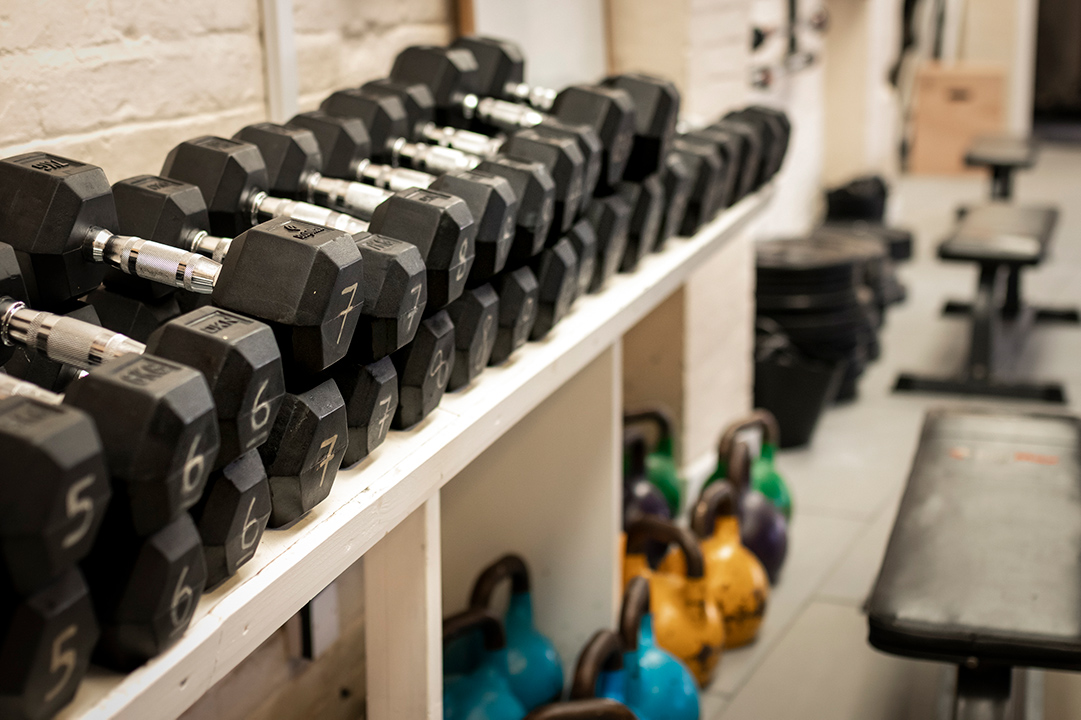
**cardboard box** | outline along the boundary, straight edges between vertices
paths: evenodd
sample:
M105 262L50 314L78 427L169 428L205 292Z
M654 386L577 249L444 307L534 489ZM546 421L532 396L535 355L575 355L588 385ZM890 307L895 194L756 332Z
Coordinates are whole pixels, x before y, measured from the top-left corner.
M917 71L912 122L912 143L908 169L914 173L954 174L977 173L982 171L966 167L963 159L968 146L978 136L1001 134L1005 126L1006 73L1004 68L985 65L927 63Z

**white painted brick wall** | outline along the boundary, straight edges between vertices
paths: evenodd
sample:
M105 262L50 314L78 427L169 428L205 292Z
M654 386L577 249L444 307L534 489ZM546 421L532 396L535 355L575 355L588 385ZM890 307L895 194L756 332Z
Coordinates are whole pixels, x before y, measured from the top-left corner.
M0 152L4 156L40 149L101 165L113 182L135 174L159 171L167 151L178 142L200 134L230 135L244 125L267 118L264 57L259 0L145 0L121 2L102 0L6 0L0 3ZM395 54L408 44L449 40L451 19L448 0L295 0L295 19L302 109L311 109L330 91L385 75Z

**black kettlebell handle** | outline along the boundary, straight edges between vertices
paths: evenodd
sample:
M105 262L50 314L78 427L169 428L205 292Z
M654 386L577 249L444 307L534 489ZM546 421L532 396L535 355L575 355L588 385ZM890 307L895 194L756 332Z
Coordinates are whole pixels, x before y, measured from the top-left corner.
M645 577L639 576L632 579L625 590L619 618L619 635L625 652L635 652L638 647L638 633L642 617L650 611L650 587L649 582Z
M735 422L728 426L718 442L718 457L727 457L730 453L737 434L744 430L756 427L761 429L763 443L770 443L778 446L780 439L780 429L776 418L767 410L759 408L743 419Z
M644 516L629 523L626 532L626 547L628 553L641 554L646 552L645 543L649 540L654 540L669 544L675 543L683 553L687 570L687 578L700 578L704 576L704 559L695 537L690 531L675 525L670 521L652 516Z
M489 607L492 595L501 582L507 579L511 579L513 595L530 592L530 582L528 569L523 558L514 554L507 554L488 566L477 579L473 587L469 608L485 608Z
M674 423L670 414L666 411L660 408L650 408L642 411L631 413L625 413L623 419L625 425L651 424L657 428L659 437L658 441L672 437Z
M451 616L443 620L442 634L444 645L450 640L472 629L479 629L483 635L485 649L489 651L501 650L507 645L503 626L499 619L486 609L473 608Z
M616 701L608 699L587 699L549 705L537 709L528 714L523 720L637 720L637 716L624 705Z
M712 483L704 488L692 511L691 518L691 527L694 533L700 538L706 538L712 535L718 518L737 516L738 492L731 482L725 480Z
M597 682L601 671L612 672L623 669L623 645L618 634L611 630L605 629L596 632L583 649L579 657L574 674L569 697L573 700L586 699L594 697Z
M626 457L624 472L624 481L645 477L647 473L646 468L646 460L648 452L646 438L640 429L625 427L623 433L623 446Z
M749 445L744 441L738 441L731 447L726 460L726 479L736 493L737 499L744 493L750 491L750 474L751 462Z

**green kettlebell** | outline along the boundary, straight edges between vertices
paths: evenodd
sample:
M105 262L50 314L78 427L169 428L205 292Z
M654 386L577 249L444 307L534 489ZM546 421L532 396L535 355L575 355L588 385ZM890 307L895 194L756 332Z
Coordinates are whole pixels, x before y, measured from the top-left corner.
M661 491L674 518L678 514L682 504L682 495L685 483L681 477L674 456L674 442L673 421L667 412L658 408L653 408L638 412L624 414L624 425L647 424L654 426L658 434L658 440L648 455L646 461L647 479Z
M761 447L759 457L752 462L751 471L751 488L761 493L783 514L786 520L790 520L792 512L792 498L788 486L775 467L775 456L779 443L780 428L776 419L767 409L757 409L744 419L735 422L728 426L721 437L718 448L719 455L717 468L706 484L728 477L726 461L737 435L743 430L757 427L761 429Z

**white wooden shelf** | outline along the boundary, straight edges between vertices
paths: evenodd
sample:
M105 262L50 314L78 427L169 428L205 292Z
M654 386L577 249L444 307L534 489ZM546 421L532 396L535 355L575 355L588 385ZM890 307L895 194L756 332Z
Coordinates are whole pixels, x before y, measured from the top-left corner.
M236 576L201 600L188 631L175 646L134 672L123 676L92 668L72 704L61 713L60 719L119 718L141 720L176 718L353 563L428 502L426 513L438 512L439 489L485 451L506 432L604 352L617 345L624 334L665 299L767 205L774 189L769 185L721 214L692 238L671 238L664 252L646 257L634 274L614 276L602 293L583 297L544 341L528 344L503 366L488 369L469 390L447 395L435 412L410 432L391 432L383 446L361 464L340 472L329 498L287 531L267 531L256 555ZM413 600L413 604L438 602L439 588L429 588L427 598ZM438 623L438 608L427 608L432 620ZM428 582L438 582L438 571Z

